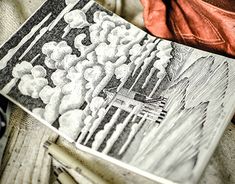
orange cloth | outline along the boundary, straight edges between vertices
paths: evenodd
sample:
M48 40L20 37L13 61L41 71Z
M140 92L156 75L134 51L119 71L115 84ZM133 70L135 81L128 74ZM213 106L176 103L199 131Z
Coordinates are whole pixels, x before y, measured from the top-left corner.
M232 57L235 57L235 12L229 11L201 0L141 0L144 7L144 19L146 28L153 34L156 36L172 40L201 49L225 55Z

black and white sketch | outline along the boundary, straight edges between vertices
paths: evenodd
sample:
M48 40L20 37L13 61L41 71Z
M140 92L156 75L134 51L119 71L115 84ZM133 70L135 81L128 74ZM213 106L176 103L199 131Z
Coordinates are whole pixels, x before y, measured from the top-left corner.
M226 126L230 120L235 110L235 60L202 51L179 44L151 36L90 0L48 0L0 49L0 92L17 104L20 105L50 127L56 128L60 134L75 142L78 148L87 147L91 154L108 155L103 157L107 160L112 157L111 161L124 167L128 164L133 166L133 171L159 181L159 176L175 182L186 183L195 183L201 174Z

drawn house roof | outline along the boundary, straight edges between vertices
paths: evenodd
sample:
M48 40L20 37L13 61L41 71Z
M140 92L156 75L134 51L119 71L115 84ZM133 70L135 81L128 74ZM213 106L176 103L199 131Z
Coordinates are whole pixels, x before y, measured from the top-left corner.
M166 113L164 109L165 104L167 99L163 97L154 98L150 98L144 95L137 92L131 91L127 89L123 88L117 92L117 88L112 88L108 89L103 90L106 94L108 99L109 99L113 106L117 107L130 113L136 106L139 109L136 111L136 115L143 117L146 112L148 114L147 119L151 120L152 121L156 121L158 124L163 119Z

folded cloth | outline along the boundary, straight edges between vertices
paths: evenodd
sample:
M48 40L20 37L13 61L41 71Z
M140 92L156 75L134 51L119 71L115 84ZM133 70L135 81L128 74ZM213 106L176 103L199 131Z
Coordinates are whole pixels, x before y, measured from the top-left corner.
M235 1L223 0L224 1L218 0L147 0L141 0L144 7L144 17L145 25L150 32L156 36L172 40L205 50L225 55L235 58Z

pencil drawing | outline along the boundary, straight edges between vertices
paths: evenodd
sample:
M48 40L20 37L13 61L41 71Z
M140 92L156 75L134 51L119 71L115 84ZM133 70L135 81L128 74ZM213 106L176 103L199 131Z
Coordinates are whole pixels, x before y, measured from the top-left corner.
M111 13L92 1L84 0L54 0L46 2L28 22L0 48L0 92L18 104L20 104L33 113L35 117L45 120L49 126L55 127L63 134L73 139L77 146L83 145L97 151L155 175L177 182L188 183L194 183L202 171L204 163L208 161L211 154L208 150L212 149L211 145L215 145L234 111L235 97L235 62L231 59L202 51L149 35L117 16Z

